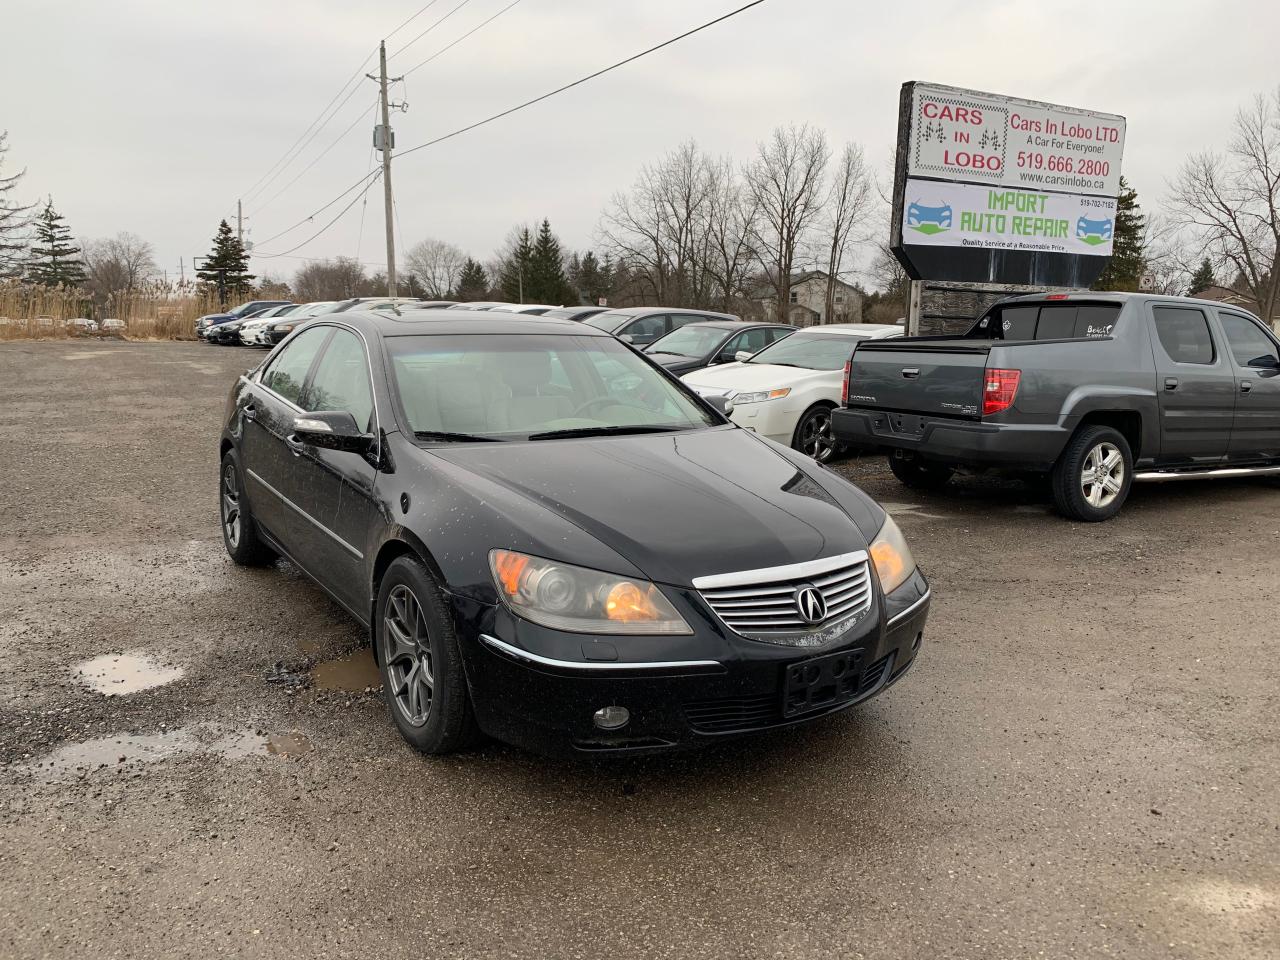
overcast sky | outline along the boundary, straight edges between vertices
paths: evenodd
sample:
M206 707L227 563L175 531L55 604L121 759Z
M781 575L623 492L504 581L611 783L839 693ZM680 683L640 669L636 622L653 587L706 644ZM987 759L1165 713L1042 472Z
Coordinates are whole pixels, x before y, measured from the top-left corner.
M1167 180L1187 153L1223 143L1238 105L1279 83L1280 2L1103 1L862 3L851 0L768 0L741 16L512 117L404 158L393 175L404 244L430 236L450 240L481 260L488 258L514 223L548 217L569 248L587 248L610 193L630 185L641 165L691 137L710 151L745 159L774 125L802 121L824 127L834 144L857 140L881 169L895 135L898 87L908 79L926 80L1121 114L1129 119L1124 171L1148 208L1158 207ZM49 194L80 238L128 230L152 242L162 267L176 276L180 257L205 254L217 224L289 148L373 48L427 0L236 0L178 3L168 0L5 0L1 128L10 132L6 174L27 167L20 190L29 200ZM398 149L409 148L563 84L741 5L743 0L522 0L511 11L407 78L394 92L410 109L393 117ZM246 226L262 252L286 250L310 236L340 208L269 244L265 240L309 214L369 170L374 83L368 81L284 173L245 202ZM253 262L257 272L288 276L308 257L356 256L374 266L383 254L381 186L370 193L362 230L359 203L329 231L291 256ZM508 4L511 0L440 0L387 42L392 52L455 8L449 18L390 61L391 75L404 72ZM273 196L336 139L329 153L278 197Z

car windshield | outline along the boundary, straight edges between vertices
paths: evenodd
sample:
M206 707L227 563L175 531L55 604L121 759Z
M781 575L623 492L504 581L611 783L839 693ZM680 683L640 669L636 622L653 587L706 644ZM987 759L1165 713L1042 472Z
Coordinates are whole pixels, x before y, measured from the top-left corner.
M697 325L687 325L653 342L646 350L650 353L663 353L700 358L709 353L726 335L724 328L708 327Z
M530 334L500 336L476 334L394 336L386 338L395 388L409 428L419 440L538 440L558 437L677 431L711 426L718 421L692 397L615 339L596 336Z
M613 331L631 318L632 320L632 315L618 311L610 311L598 314L581 321L585 324L599 329Z
M856 334L821 334L801 331L775 343L756 354L746 362L792 366L815 370L839 370L848 361L857 342L869 337Z

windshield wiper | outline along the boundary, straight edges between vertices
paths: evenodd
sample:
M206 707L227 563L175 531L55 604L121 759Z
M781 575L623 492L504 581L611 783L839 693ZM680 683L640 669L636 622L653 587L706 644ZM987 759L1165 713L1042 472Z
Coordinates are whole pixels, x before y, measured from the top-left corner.
M501 438L483 436L465 433L441 431L414 431L415 438L419 440L461 442L486 442L490 441L499 442Z
M639 424L641 425L608 425L561 429L530 434L527 439L533 441L539 440L580 437L677 432L688 428L677 426L652 425Z

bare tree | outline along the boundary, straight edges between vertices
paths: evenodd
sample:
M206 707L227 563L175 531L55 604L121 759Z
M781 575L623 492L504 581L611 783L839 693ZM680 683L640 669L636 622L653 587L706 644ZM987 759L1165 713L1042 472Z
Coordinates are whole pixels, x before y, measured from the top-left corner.
M835 291L845 258L851 245L864 238L858 235L870 217L877 197L862 149L858 144L850 143L845 146L835 169L826 208L826 232L828 237L827 262L827 281L825 294L824 317L829 321L835 316Z
M1230 265L1237 272L1263 319L1271 323L1280 307L1280 271L1277 267L1277 250L1280 246L1280 86L1269 95L1259 95L1236 115L1233 135L1225 155L1207 151L1188 158L1171 188L1171 206L1178 220L1198 238L1203 252L1218 264Z
M824 177L830 151L824 132L806 125L776 128L770 138L759 145L757 156L744 170L746 186L759 211L755 240L756 252L765 276L776 292L776 318L784 321L788 314L792 275L798 252L808 240L822 206Z
M405 260L406 271L418 281L425 296L430 299L444 299L450 297L468 257L459 248L445 241L429 238L419 242L407 252Z
M112 295L130 295L146 280L155 274L157 270L152 244L131 233L121 232L113 237L86 241L83 245L82 255L86 269L86 285L96 302L103 303Z
M339 300L360 295L365 288L366 278L363 266L359 261L345 257L338 257L332 260L313 261L300 268L295 275L292 285L296 298L301 302ZM381 289L385 291L385 281Z
M23 271L24 254L27 246L25 232L31 221L30 212L34 209L34 204L24 206L11 203L7 197L16 187L27 171L23 170L9 176L0 176L0 278L19 276ZM7 141L7 131L0 131L0 168L8 150Z
M731 160L726 158L710 166L711 187L705 231L708 249L707 270L713 279L718 292L719 302L713 305L724 312L737 312L740 301L748 297L755 251L750 243L756 227L759 208L754 198L744 187Z

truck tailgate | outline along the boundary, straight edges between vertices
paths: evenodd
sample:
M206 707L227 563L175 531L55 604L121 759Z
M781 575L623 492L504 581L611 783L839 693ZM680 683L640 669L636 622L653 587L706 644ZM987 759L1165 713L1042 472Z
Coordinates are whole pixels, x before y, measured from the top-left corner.
M848 405L854 407L974 419L980 418L985 373L990 347L990 341L950 341L926 342L864 341L857 346L852 358Z

